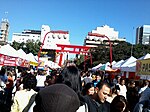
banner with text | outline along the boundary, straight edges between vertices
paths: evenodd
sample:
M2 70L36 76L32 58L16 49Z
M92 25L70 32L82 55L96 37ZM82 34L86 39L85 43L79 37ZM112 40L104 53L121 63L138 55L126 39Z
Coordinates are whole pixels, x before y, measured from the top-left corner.
M146 59L142 60L137 60L136 63L136 75L150 75L150 59Z

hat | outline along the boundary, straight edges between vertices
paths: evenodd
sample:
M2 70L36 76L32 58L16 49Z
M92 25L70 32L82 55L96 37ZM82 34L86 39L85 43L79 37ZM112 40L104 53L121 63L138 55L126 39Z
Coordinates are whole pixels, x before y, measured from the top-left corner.
M51 85L41 90L40 90L35 99L36 104L35 108L38 108L38 111L41 112L77 112L75 111L79 108L80 104L80 101L77 94L76 94L74 90L64 84L53 84L55 85Z

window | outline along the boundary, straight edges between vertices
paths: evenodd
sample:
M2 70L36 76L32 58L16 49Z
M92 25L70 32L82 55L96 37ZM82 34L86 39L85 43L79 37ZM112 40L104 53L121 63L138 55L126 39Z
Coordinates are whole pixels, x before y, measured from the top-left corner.
M58 39L61 39L61 35L58 35Z
M68 38L66 36L66 35L63 35L64 39Z
M55 37L56 36L52 35L52 38L55 39Z

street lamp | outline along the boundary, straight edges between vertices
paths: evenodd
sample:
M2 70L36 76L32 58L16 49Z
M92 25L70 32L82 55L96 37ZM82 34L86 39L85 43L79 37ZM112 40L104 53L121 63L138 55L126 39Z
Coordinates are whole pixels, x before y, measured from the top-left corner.
M112 65L112 45L109 38L105 35L100 34L96 33L93 33L89 32L88 35L90 36L94 36L103 38L107 38L109 42L110 52L110 68Z
M52 33L50 31L46 33L43 40L42 45L41 44L40 49L38 53L38 63L37 70L39 65L39 60L42 49L45 41L46 36L50 33Z

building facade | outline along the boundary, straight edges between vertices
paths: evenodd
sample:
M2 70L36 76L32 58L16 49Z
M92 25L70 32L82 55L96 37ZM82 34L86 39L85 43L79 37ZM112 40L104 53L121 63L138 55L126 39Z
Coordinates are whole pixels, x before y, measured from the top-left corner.
M142 26L137 28L136 31L136 44L150 45L150 25L144 25Z
M12 38L12 42L17 41L15 42L22 43L22 42L27 43L29 41L37 42L35 41L40 40L41 36L41 31L37 30L25 30L21 33L13 33Z
M69 33L68 31L56 30L58 31L51 30L49 26L47 25L42 25L41 32L41 38L40 40L43 44L42 50L45 51L50 52L54 52L56 50L60 50L61 48L56 46L58 45L56 44L70 45ZM68 57L69 59L69 57L68 53L64 52L63 51L62 63L60 64L64 64L65 60L67 60ZM55 62L59 63L60 57L60 53L56 53L54 57L55 57ZM65 50L69 50L67 47Z
M90 32L89 32L84 41L84 45L87 46L93 47L97 47L103 44L107 44L108 46L109 42L109 41L110 40L110 41L113 45L118 44L118 42L126 41L126 39L124 38L119 38L119 32L114 30L114 28L111 28L107 25L103 25L105 26L98 27L94 30L93 30ZM91 36L91 34L98 34L107 36L109 39L109 40L107 39L108 38L104 38L97 36Z
M2 21L0 27L0 45L3 45L8 43L8 39L9 29L9 24L8 19L2 19Z
M58 31L51 30L49 26L45 25L42 25L41 32L41 39L40 40L43 44L43 39L44 41L43 49L61 49L59 48L58 48L56 44L65 44L70 45L69 34L69 32L68 31L56 30Z
M42 44L42 49L41 53L40 58L45 58L43 59L42 60L46 59L44 60L50 60L54 61L58 63L60 58L60 53L57 53L56 55L56 50L60 50L62 48L57 47L57 44L61 44L70 45L69 34L69 32L68 31L56 30L58 31L51 30L49 26L47 25L42 25L41 30L24 30L23 32L19 33L13 33L12 38L12 42L17 41L15 42L22 43L22 42L27 43L29 41L31 41L36 42L37 40L41 42ZM68 53L63 53L62 61L62 65L66 59L67 57L68 59Z

